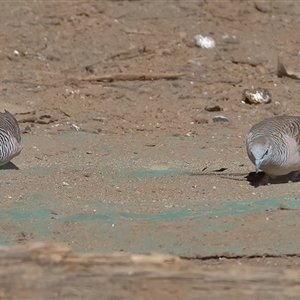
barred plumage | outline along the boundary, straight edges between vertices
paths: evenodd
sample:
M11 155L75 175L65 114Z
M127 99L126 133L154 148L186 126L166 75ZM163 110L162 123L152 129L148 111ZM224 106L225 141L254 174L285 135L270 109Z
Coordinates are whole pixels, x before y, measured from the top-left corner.
M246 141L247 152L250 159L256 168L256 173L260 169L264 171L269 176L274 177L291 173L291 172L300 170L300 117L290 116L276 116L264 120L253 126L250 130L247 136Z
M22 149L21 142L21 136L19 126L17 121L13 115L9 112L5 110L5 113L0 112L0 166L1 166L7 163L16 156L19 155Z

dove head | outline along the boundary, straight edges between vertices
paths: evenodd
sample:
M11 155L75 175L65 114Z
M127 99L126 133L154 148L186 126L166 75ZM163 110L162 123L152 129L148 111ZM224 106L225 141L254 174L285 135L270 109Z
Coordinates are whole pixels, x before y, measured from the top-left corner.
M258 172L262 164L267 164L268 162L271 158L271 153L272 149L270 141L265 137L259 137L255 139L254 139L249 143L248 148L248 154L250 159L253 163L255 165L256 173Z

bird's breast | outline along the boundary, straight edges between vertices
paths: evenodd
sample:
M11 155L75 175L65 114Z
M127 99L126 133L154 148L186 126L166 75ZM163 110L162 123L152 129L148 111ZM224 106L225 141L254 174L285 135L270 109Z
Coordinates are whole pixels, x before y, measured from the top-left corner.
M291 172L300 170L300 159L299 148L296 140L293 137L285 135L283 139L282 147L284 147L284 151L279 147L275 148L270 159L261 165L261 169L266 173L271 176L277 176L289 174Z

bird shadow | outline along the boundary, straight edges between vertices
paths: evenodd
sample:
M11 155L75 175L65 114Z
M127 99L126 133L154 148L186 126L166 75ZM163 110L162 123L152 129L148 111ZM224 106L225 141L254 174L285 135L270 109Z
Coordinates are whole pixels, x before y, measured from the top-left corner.
M9 162L4 165L0 166L0 170L20 170L14 163L10 162Z
M222 169L213 170L209 172L188 172L187 174L190 176L216 176L230 180L242 181L246 181L252 186L256 188L260 186L264 186L272 184L282 184L290 182L290 181L295 182L299 182L300 180L300 172L299 175L295 178L292 177L295 175L295 172L292 172L286 175L280 176L275 177L277 178L265 177L265 173L261 171L257 173L256 172L244 173L227 173L223 172L228 169L226 168L220 168Z
M292 172L286 175L280 176L278 176L275 178L268 177L268 180L264 180L265 178L265 173L263 172L257 172L259 173L253 172L251 172L245 177L249 184L255 187L264 186L271 184L282 184L287 183L292 180L291 179L293 176L294 172ZM300 173L294 180L293 178L293 182L299 182L300 180Z

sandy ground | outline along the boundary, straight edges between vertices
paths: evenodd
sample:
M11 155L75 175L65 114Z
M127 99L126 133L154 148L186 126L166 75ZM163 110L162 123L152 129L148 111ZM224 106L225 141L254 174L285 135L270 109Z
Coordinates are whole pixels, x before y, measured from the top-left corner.
M299 243L295 237L297 233L300 183L285 180L256 188L248 181L254 169L245 152L245 136L252 125L266 117L283 114L299 115L298 95L300 88L299 81L291 78L280 78L276 75L278 54L282 54L284 65L290 70L299 71L300 39L299 23L300 5L295 1L284 2L270 1L179 1L168 1L22 2L2 2L0 14L0 40L1 106L15 114L20 123L24 148L21 154L13 160L14 164L1 171L1 200L0 242L9 245L34 241L56 241L69 244L73 250L88 252L166 252L189 258L206 258L201 263L212 265L243 265L285 268L298 268ZM269 90L272 100L269 104L250 105L243 101L243 90L260 87ZM215 48L205 49L195 45L194 38L198 34L211 37L215 42ZM214 122L213 118L219 115L226 117L227 122Z

